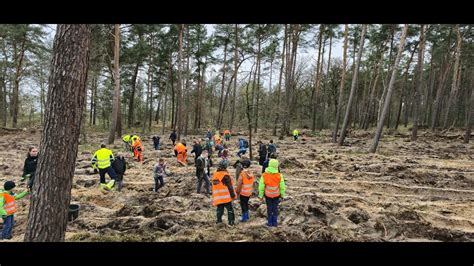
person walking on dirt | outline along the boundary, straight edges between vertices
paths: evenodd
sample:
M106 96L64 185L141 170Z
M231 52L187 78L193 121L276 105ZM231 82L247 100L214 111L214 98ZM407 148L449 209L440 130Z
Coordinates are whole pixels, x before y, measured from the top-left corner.
M101 149L97 150L94 154L92 160L92 166L95 171L99 170L100 182L100 186L101 190L112 190L117 180L117 176L114 170L111 166L111 164L115 159L113 154L111 150L107 149L105 144L103 142L101 145ZM112 180L106 184L105 177L106 172Z
M264 161L267 159L267 155L268 153L266 145L264 144L260 141L258 141L259 147L258 151L259 155L259 165L263 165Z
M160 137L158 136L153 136L152 140L153 140L154 149L157 150L161 149L160 148Z
M219 131L216 131L215 135L214 136L214 142L216 146L218 145L222 145L222 141L221 136Z
M206 137L205 142L203 150L207 150L208 151L208 155L211 156L213 151L212 146L213 148L213 144L210 138L207 138Z
M273 140L270 140L269 144L268 145L268 156L273 153L275 153L276 155L277 149L277 148L275 144L274 145Z
M176 130L173 130L173 131L170 135L169 139L172 141L173 145L174 146L175 146L175 142L177 138Z
M174 149L175 155L176 156L179 163L184 166L187 164L187 155L186 142L184 141L181 142L183 143L179 142L177 143Z
M271 159L268 166L265 171L262 175L259 181L259 198L262 199L264 195L267 207L267 225L273 227L278 227L278 207L281 197L283 200L286 196L285 192L286 190L285 182L282 174L278 172L279 164L276 159Z
M212 139L212 133L210 127L207 131L206 136L206 138L211 139Z
M2 191L0 188L0 216L3 221L3 228L0 240L1 239L5 240L12 239L12 231L14 224L14 214L17 210L15 201L20 199L24 197L30 193L27 191L22 192L17 195L12 191L17 185L12 181L6 181L4 184L4 188Z
M207 150L204 150L196 160L195 163L196 168L197 186L197 193L200 193L203 181L205 186L206 191L206 195L211 195L210 190L210 183L208 175L206 173L206 169L208 168L207 164L209 163L207 158L208 154Z
M27 180L27 186L30 191L32 190L32 187L34 183L36 168L37 170L38 156L38 150L35 146L30 146L28 150L27 158L25 159L22 176L21 180Z
M216 143L215 148L218 152L217 156L220 157L221 157L221 154L224 149L225 149L223 145L219 144L217 144Z
M254 181L254 177L248 169L250 166L251 161L247 160L242 163L243 169L240 173L237 182L236 194L240 196L240 202L242 213L241 222L245 222L249 220L249 208L248 204L250 197L252 194Z
M296 141L297 140L299 135L299 131L296 129L294 129L293 132L294 141Z
M194 140L193 143L194 144L191 153L194 153L195 155L195 164L196 162L196 161L201 154L203 152L202 147L199 141L200 140Z
M144 148L141 142L141 139L136 137L133 138L133 141L132 148L134 155L134 160L139 162L143 162L143 157L142 153L144 150Z
M154 182L154 187L153 192L158 192L159 189L164 186L164 177L168 174L166 170L166 163L165 163L163 158L161 158L157 161L159 162L154 166L153 171Z
M226 129L224 132L224 135L225 141L230 141L231 134L230 130Z
M243 169L243 165L244 163L247 164L247 162L250 166L250 160L244 155L238 159L234 164L233 166L236 170L235 171L236 177L235 175L236 181L237 181L240 175L241 170Z
M234 215L234 211L232 205L232 200L236 198L236 194L234 190L232 178L227 170L228 162L226 161L220 161L218 165L217 171L213 175L212 182L212 202L213 206L217 206L216 214L217 216L216 224L222 223L222 218L224 211L224 207L227 211L228 217L228 224L232 226L234 225L235 216Z
M245 154L247 150L248 146L248 141L244 140L246 139L240 138L239 139L239 150L237 154L238 157L241 157L241 155Z
M127 167L125 159L123 155L119 153L118 153L115 159L112 163L112 167L115 172L117 176L117 185L118 191L121 191L123 184L123 176L125 173Z

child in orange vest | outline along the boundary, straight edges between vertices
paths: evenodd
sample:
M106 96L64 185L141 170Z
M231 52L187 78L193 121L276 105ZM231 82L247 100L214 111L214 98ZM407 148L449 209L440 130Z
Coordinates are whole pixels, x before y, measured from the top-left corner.
M253 191L254 177L248 170L250 166L250 160L246 160L241 163L243 168L240 172L239 177L237 181L237 186L236 191L237 195L240 195L240 202L242 213L241 222L245 222L249 220L249 210L248 203Z
M217 224L222 223L222 217L224 212L224 208L227 209L228 217L228 221L229 225L233 226L235 218L233 209L232 204L233 199L236 199L236 195L233 186L233 182L228 171L227 172L228 161L223 160L219 162L217 169L212 178L211 185L212 183L212 204L217 207L216 213L217 215Z
M276 159L271 159L269 162L269 166L265 170L265 171L262 175L259 182L259 198L262 199L264 195L267 207L267 225L275 227L278 226L278 206L281 198L286 198L286 187L285 182L283 176L279 171L279 163Z
M17 185L12 181L6 181L4 185L4 190L0 190L0 215L3 220L3 229L1 239L12 239L12 230L14 222L14 214L16 211L16 207L15 200L20 199L29 194L28 190L17 195L11 190Z

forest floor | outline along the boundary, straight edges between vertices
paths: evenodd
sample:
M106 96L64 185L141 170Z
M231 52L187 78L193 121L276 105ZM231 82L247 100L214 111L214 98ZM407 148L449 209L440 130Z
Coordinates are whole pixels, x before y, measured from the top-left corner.
M196 192L196 179L192 156L188 156L188 166L182 168L175 159L170 141L165 139L160 151L153 151L151 135L144 135L144 163L132 162L130 154L125 152L129 167L124 177L124 186L121 192L101 192L98 187L99 174L93 174L90 167L91 155L99 144L107 138L107 133L92 133L87 136L90 144L79 146L72 192L72 202L80 205L79 218L68 224L65 241L284 241L474 241L474 144L464 144L460 138L462 131L452 131L449 136L435 136L430 132L421 130L417 142L410 142L408 133L386 133L381 140L377 154L367 153L373 134L361 131L353 131L348 136L346 146L340 147L330 142L330 131L323 131L318 135L295 143L290 136L283 140L273 139L277 145L281 169L286 181L288 198L280 204L279 228L266 227L266 205L254 195L250 201L250 222L238 223L241 211L237 200L233 204L236 215L236 227L227 226L227 212L223 216L224 224L215 225L215 211L210 198ZM6 180L15 180L18 191L25 187L19 180L28 145L40 143L40 132L4 132L0 145L0 185ZM158 157L164 157L172 174L165 179L165 186L157 193L153 192L152 168ZM19 201L12 241L23 241L29 203L29 196ZM256 140L263 140L266 144L271 137L270 132L259 132L254 138L253 153L257 155ZM231 165L236 161L237 136L231 138ZM119 138L110 148L115 152L124 150ZM256 175L260 176L261 169L256 158L251 168ZM187 136L188 154L191 150L192 136ZM235 169L229 165L229 171L233 176Z

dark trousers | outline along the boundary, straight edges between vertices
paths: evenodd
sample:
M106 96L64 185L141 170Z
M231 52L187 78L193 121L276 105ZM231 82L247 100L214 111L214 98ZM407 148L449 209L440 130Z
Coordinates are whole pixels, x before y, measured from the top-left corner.
M204 183L207 194L210 194L210 182L208 177L204 170L198 170L196 171L197 181L197 193L201 193L200 192L202 185L203 181Z
M295 141L298 139L298 136L295 135L293 136Z
M177 141L172 139L173 145L174 147L175 145L175 141Z
M107 173L111 179L113 179L117 181L117 176L113 168L111 167L106 167L108 168L100 169L99 168L100 182L100 183L104 184L106 183L105 178L105 174Z
M279 197L275 198L270 198L265 196L266 203L267 207L267 215L270 220L270 217L278 217L278 213Z
M232 206L232 202L228 202L230 203L226 203L217 205L217 223L221 223L222 221L222 217L224 212L224 208L227 209L228 219L229 224L232 225L234 224L234 219L235 219L234 215L234 211Z
M225 136L225 140L228 141L230 140L230 136Z
M12 230L14 223L14 215L11 215L7 216L3 216L3 229L1 237L1 239L11 239L12 235Z
M259 165L263 166L263 165L266 160L266 156L260 156L259 159Z
M242 211L242 213L245 213L249 211L249 207L248 204L250 197L240 195L240 203Z
M155 150L159 150L160 146L160 144L158 143L154 143L154 148Z
M238 157L242 157L240 156L246 153L246 150L244 149L240 149L237 154Z
M154 189L155 187L155 192L159 191L157 190L164 186L164 183L163 176L159 175L155 175L154 178L155 184Z
M30 190L32 190L32 189L34 182L35 177L35 173L31 173L30 175L30 179L29 177L27 185Z

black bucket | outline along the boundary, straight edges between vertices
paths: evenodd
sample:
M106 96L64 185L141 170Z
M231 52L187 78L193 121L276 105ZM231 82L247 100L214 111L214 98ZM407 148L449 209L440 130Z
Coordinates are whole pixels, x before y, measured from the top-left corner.
M68 214L68 221L70 222L78 218L79 212L79 205L75 204L71 204L69 205Z

